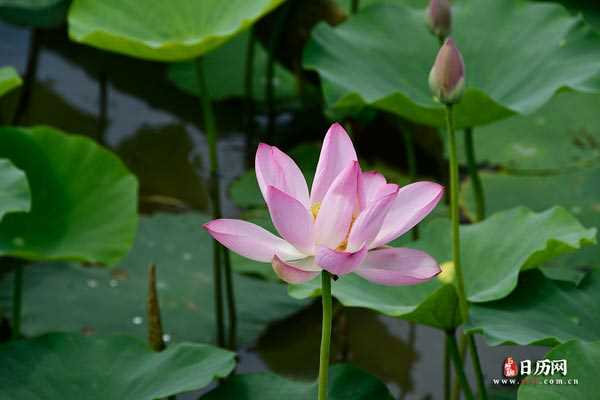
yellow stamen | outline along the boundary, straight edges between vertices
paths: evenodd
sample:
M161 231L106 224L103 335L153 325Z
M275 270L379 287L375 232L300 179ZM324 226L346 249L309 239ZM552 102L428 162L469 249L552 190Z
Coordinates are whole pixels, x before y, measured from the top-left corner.
M437 277L439 280L446 284L452 284L455 278L455 273L454 264L452 261L448 261L441 264L440 267L442 271Z
M314 220L315 219L316 220L318 213L320 209L321 203L319 202L315 202L317 203L312 204L311 208L311 212Z

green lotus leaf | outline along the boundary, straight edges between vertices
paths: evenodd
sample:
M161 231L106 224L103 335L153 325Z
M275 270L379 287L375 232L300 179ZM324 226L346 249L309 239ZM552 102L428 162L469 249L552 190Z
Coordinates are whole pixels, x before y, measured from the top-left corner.
M22 80L14 68L10 67L0 67L0 97L14 89L22 84Z
M537 214L522 207L494 214L481 223L461 226L461 242L465 287L469 301L476 303L500 299L508 295L517 285L518 275L521 270L536 267L553 258L595 242L595 229L586 229L573 217L562 208L554 208ZM453 287L447 283L452 282L452 265L445 262L451 260L450 222L446 219L435 219L422 227L420 234L422 239L416 242L403 242L404 246L417 248L426 251L443 264L443 272L438 278L421 285L402 287L386 287L374 284L355 275L344 276L332 285L332 293L343 305L369 308L387 315L399 317L443 329L453 328L461 324L457 308L456 294ZM293 297L300 298L319 295L320 289L319 283L317 278L305 284L290 286L289 291Z
M288 400L305 400L317 397L317 383L296 381L268 372L266 373L236 375L225 383L202 398L206 400L279 400L284 398ZM330 400L392 400L393 398L386 385L373 376L353 366L339 364L331 366L330 371L328 392Z
M478 161L502 166L506 171L517 174L522 172L543 174L560 173L567 170L600 164L600 116L597 111L600 107L600 96L573 92L562 92L553 98L539 110L529 116L517 116L474 130L474 142ZM458 143L459 156L465 163L464 146ZM459 135L459 142L462 141L463 135Z
M549 3L530 3L517 0L482 0L476 2L457 0L453 8L453 36L465 59L467 85L463 100L455 107L456 127L477 126L507 117L515 113L531 113L543 105L560 89L565 87L580 91L598 91L600 87L600 36L584 23L580 16L571 16L562 6ZM304 54L304 67L318 71L322 79L325 98L332 113L338 115L354 112L367 105L400 115L416 122L436 126L444 126L444 107L432 99L428 83L428 76L439 46L437 39L427 31L424 20L424 10L388 3L370 6L335 28L322 23L315 28Z
M205 387L214 379L226 377L235 367L235 354L209 345L192 343L176 344L159 353L154 351L141 340L125 336L84 336L76 334L53 333L30 340L21 340L0 346L0 362L3 367L0 373L1 399L39 400L72 400L86 398L100 400L126 399L131 400L152 400Z
M573 340L558 346L547 353L545 357L551 360L567 360L567 376L559 373L546 376L532 378L562 380L562 384L523 384L519 386L518 400L589 400L597 397L597 388L594 384L597 380L597 372L600 367L600 342L582 342ZM577 385L572 379L577 379Z
M21 170L17 168L7 159L0 159L0 222L6 213L15 212L29 212L31 204L29 186L25 173Z
M567 174L544 176L519 176L484 172L481 176L486 199L486 207L489 214L521 205L539 211L555 205L561 206L567 209L588 227L600 228L600 188L598 184L600 180L600 168L577 170ZM581 251L553 260L549 268L557 267L562 268L576 268L600 266L600 246L592 246ZM462 202L468 215L474 215L475 205L470 181L466 181L462 188L461 193Z
M65 21L67 11L70 4L71 0L0 0L0 18L12 23L19 25L38 28L50 28L55 27L61 24Z
M157 285L164 330L172 341L213 342L215 331L213 305L212 239L201 227L210 219L202 214L158 214L142 218L135 244L126 258L114 270L67 265L61 263L34 265L24 268L23 334L31 336L53 331L81 331L103 334L124 333L145 338L147 333L146 304L149 264L155 264L157 268ZM251 344L271 322L286 318L307 304L288 297L284 285L234 274L234 281L238 318L238 342L242 345ZM10 276L2 284L10 286ZM5 299L6 308L10 309L9 299ZM8 286L0 289L9 294ZM269 265L262 264L264 268L270 269Z
M0 223L0 255L17 257L33 260L46 260L67 259L112 265L125 255L133 241L137 227L137 180L117 157L88 138L64 133L48 127L22 128L2 127L0 131L1 140L0 157L8 159L27 175L31 192L31 213L13 213L6 215Z
M238 35L230 41L205 56L203 65L207 80L208 90L212 98L216 100L245 96L245 69L247 49L249 37L248 31ZM169 79L174 82L177 87L188 94L199 96L200 92L197 82L197 74L195 62L186 61L169 65L168 75ZM253 93L255 100L265 101L266 70L268 55L260 43L256 41L254 53ZM288 71L280 65L276 63L274 75L275 94L278 102L287 101L297 96L297 85L295 77Z
M531 345L546 345L553 346L574 339L589 341L600 341L600 322L596 316L600 314L600 271L591 272L583 280L579 286L545 278L538 270L521 274L519 287L507 297L497 301L473 305L470 309L470 319L465 329L483 334L490 345L508 344Z
M258 19L286 0L224 0L174 0L167 2L159 0L146 1L142 8L136 0L74 0L68 14L69 35L72 40L103 49L143 59L162 61L179 61L194 58L216 48L252 24Z

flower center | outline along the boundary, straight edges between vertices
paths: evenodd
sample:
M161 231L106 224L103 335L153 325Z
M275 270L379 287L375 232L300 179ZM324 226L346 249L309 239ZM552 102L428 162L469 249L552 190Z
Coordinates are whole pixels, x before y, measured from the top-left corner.
M310 210L314 220L316 220L318 214L320 209L321 203L319 202L315 202L317 203L312 204L311 209L312 210Z

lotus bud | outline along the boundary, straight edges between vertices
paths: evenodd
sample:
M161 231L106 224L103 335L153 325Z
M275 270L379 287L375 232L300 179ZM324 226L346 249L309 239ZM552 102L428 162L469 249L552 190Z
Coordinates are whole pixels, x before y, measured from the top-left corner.
M458 102L462 96L465 84L465 68L462 56L455 44L452 38L448 38L440 49L438 53L434 64L429 75L429 84L435 98L442 103L449 105Z
M451 17L451 7L448 0L431 0L430 4L426 11L426 22L431 32L441 40L443 40L450 34L452 22Z

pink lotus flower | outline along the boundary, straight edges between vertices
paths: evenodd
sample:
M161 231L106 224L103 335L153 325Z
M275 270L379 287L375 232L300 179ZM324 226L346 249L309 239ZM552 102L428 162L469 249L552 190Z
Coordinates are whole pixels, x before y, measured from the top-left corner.
M255 161L257 180L269 210L272 221L281 238L256 225L242 220L228 219L213 220L204 226L212 237L231 250L252 260L272 263L273 268L281 279L290 283L299 283L312 279L324 269L332 274L340 276L353 272L370 281L386 285L415 284L429 279L441 272L437 262L430 256L422 251L406 248L392 248L385 245L408 231L432 211L443 195L443 186L430 182L416 182L400 188L395 184L388 184L381 174L374 172L361 172L355 151L349 136L339 124L333 124L326 135L321 152L311 193L299 168L291 158L274 146L259 144Z

